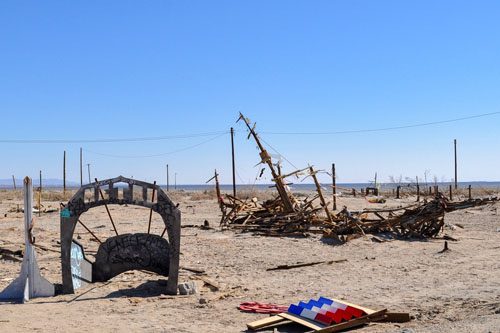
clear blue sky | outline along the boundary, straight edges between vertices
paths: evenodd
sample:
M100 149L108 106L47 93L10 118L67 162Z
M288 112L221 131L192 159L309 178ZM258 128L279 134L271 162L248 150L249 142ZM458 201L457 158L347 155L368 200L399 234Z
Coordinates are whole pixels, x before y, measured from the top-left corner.
M495 1L185 1L0 1L0 98L1 122L0 139L86 139L164 136L226 131L235 126L238 180L253 183L257 171L258 155L253 141L247 141L242 122L235 124L239 110L255 122L263 138L298 168L312 164L321 169L329 169L332 162L336 163L340 182L365 182L378 172L380 181L387 181L389 176L423 176L425 170L448 182L453 176L453 138L459 143L459 180L500 180L500 115L430 126L380 132L320 135L280 135L263 132L328 132L388 127L444 120L500 111L500 3ZM79 182L79 146L84 148L84 163L91 163L93 177L108 178L119 174L164 183L165 165L169 163L172 176L177 171L178 183L203 183L218 168L223 184L231 181L230 142L228 134L219 137L213 136L141 142L41 144L0 143L0 178L36 176L41 168L47 178L61 178L63 149L68 153L68 179ZM164 154L188 147L192 149L150 158L121 158L99 155L95 153L130 156Z

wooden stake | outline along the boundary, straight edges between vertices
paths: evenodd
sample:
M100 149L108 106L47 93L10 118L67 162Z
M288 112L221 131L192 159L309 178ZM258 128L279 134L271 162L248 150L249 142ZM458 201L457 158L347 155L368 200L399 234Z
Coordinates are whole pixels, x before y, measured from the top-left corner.
M468 188L468 194L469 200L472 200L471 187L471 185L469 185Z
M396 189L396 198L399 199L400 199L400 187L402 186L398 185Z
M452 189L452 185L450 183L449 188L449 198L451 202L453 199Z

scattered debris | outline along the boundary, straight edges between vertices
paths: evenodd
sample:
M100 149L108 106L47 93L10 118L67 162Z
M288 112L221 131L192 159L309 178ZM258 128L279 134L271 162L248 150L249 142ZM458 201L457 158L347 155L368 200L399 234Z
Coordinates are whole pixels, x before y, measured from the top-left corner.
M443 252L449 251L448 244L448 243L446 240L444 243L444 246L443 250L442 250L437 253L445 253Z
M245 303L242 303L237 307L240 311L245 312L253 313L268 314L277 314L282 313L287 311L288 307L286 306L279 305L270 303L248 302L243 302Z
M450 202L442 193L437 192L433 200L404 207L389 209L365 209L361 211L350 211L345 207L337 213L330 212L321 187L316 176L318 172L312 166L286 174L282 174L280 165L273 162L272 157L263 146L253 124L240 113L240 120L244 121L249 131L249 136L253 137L260 151L261 164L266 164L271 172L274 185L278 193L276 198L259 203L256 198L248 199L243 199L228 195L222 198L216 171L214 177L216 181L217 200L222 213L221 224L222 228L229 228L244 232L251 232L256 235L275 236L297 236L304 237L312 233L319 233L328 238L333 238L342 242L368 234L387 233L391 234L398 238L421 238L436 237L442 229L444 224L444 214L458 209L463 209L498 201L497 197L484 199L467 200L462 202ZM288 187L291 183L285 179L293 176L297 178L303 175L313 179L316 189L316 195L300 200L293 196ZM372 202L383 203L385 199L379 196L366 199ZM378 242L379 238L371 239Z
M277 267L271 268L266 269L266 271L283 270L285 270L297 268L311 266L321 264L330 264L337 263L346 262L349 260L345 259L338 259L340 260L322 261L306 263L299 263L291 265L278 265Z
M189 295L196 294L197 292L196 284L192 281L187 282L183 283L182 283L178 285L179 294L182 295Z
M272 327L293 322L312 330L312 332L338 332L366 324L370 322L383 321L392 321L400 323L409 321L411 316L407 313L391 313L384 309L377 311L357 305L334 299L321 297L317 300L312 300L290 305L287 311L276 315L252 322L247 324L248 330L256 330L264 328Z

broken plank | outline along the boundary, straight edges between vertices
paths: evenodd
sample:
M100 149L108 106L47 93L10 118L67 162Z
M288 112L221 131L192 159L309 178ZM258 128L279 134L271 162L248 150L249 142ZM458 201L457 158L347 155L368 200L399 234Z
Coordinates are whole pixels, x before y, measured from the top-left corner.
M339 260L326 261L322 261L306 263L301 263L290 265L278 265L277 267L271 268L266 269L266 271L280 270L285 270L303 267L311 266L321 264L329 264L345 262L348 260L346 259L337 259Z
M326 327L325 326L321 324L305 318L289 313L282 313L277 316L279 316L309 328L318 331Z
M371 314L358 318L349 320L349 321L334 325L326 327L322 329L317 330L314 332L328 333L339 332L339 331L347 329L366 324L366 323L374 321L379 321L383 319L385 314L387 310L383 309L384 310L377 311Z
M284 324L289 321L279 316L272 316L270 317L264 318L247 324L247 328L251 330L255 330L266 327L278 324Z

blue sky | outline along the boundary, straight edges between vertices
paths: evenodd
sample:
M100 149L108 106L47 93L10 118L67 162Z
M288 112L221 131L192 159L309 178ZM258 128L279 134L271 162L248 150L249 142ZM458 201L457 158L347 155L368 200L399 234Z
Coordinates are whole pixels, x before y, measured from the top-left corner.
M235 126L238 179L240 183L253 183L258 170L258 155L253 142L247 140L243 123L235 123L240 111L255 122L264 140L298 167L312 165L326 170L335 161L340 182L366 182L378 171L380 181L388 181L389 176L423 177L425 171L441 180L453 179L453 138L459 141L459 180L500 180L499 134L500 114L443 124L390 131L321 135L279 135L275 132L329 132L390 127L445 120L500 111L500 4L496 1L349 1L70 1L0 1L0 107L2 118L0 140L19 139L86 139L173 136L204 133L221 133ZM0 178L36 176L41 169L47 178L61 178L63 149L68 153L68 179L79 181L79 148L84 147L84 163L91 163L92 175L101 178L122 175L165 183L165 165L169 163L171 174L177 173L178 183L204 183L217 167L225 184L231 181L230 143L228 134L141 142L34 144L0 143ZM140 158L131 157L158 154L163 156ZM270 182L266 174L259 182ZM130 156L122 158L103 155ZM294 168L285 163L287 171Z

